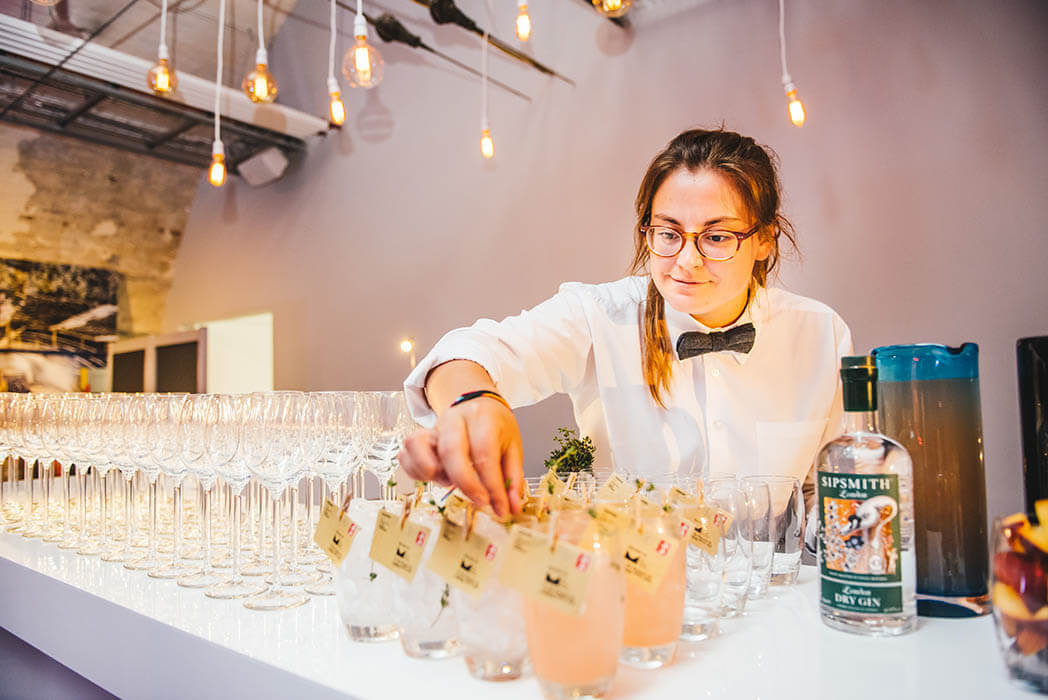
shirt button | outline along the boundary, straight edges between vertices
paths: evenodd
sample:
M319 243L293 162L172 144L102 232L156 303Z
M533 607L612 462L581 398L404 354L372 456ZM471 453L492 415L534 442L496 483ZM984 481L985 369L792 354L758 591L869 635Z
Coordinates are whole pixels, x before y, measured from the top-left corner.
M718 419L713 422L713 427L717 430L721 430L725 427L723 426L725 425L723 421Z
M719 377L721 373L721 371L717 368L712 368L710 374L714 377Z

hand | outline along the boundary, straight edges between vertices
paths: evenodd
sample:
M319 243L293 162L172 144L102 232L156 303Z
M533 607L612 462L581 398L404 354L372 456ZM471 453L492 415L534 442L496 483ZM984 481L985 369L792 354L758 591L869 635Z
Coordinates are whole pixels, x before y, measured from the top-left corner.
M440 415L434 429L417 431L406 438L398 456L399 463L408 475L417 480L456 486L479 507L490 505L498 517L520 512L522 505L521 485L523 481L522 446L519 428L512 411L496 400L482 396L450 408Z

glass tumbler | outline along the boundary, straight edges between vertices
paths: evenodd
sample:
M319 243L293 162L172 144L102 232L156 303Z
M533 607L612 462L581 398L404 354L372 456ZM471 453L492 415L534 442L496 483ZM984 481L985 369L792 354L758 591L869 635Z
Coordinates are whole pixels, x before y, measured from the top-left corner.
M625 582L618 562L621 556L617 538L596 533L584 537L591 517L583 511L563 511L557 515L555 526L558 540L592 551L591 572L585 601L579 615L571 615L545 602L529 598L524 601L524 618L531 662L544 696L549 700L566 700L570 698L603 697L613 685L623 638L625 607Z
M1043 694L1048 692L1048 524L1031 526L1025 516L1020 514L994 522L992 537L993 566L990 579L993 613L1001 653L1010 679L1017 684Z
M497 564L486 587L475 597L457 589L452 589L452 599L458 621L458 636L468 670L473 677L488 681L515 680L530 670L521 596L517 591L502 586L497 580L501 569ZM509 543L506 528L484 515L477 515L473 531L484 536L501 550Z
M680 540L681 519L675 507L668 510L657 506L644 509L634 522L642 536L658 535L659 543L651 555L654 560L663 550L670 559L666 572L655 590L649 591L631 576L626 575L624 636L620 662L632 667L648 669L659 668L672 662L681 631L685 602L686 579L685 572L686 543ZM625 545L621 563L625 568L631 565L631 546Z
M456 612L451 599L451 587L437 574L428 568L427 563L436 545L441 525L441 518L435 509L429 506L419 506L412 511L409 517L411 522L429 527L431 534L427 539L421 561L412 581L408 582L398 576L393 579L394 605L394 616L402 648L406 655L416 658L439 659L455 656L460 652Z
M341 618L353 640L360 642L379 642L397 639L397 630L394 620L394 599L392 581L396 576L386 568L373 562L368 556L379 510L384 505L395 512L399 505L393 502L369 501L362 499L353 499L347 511L348 515L360 529L340 567L335 572L335 593Z

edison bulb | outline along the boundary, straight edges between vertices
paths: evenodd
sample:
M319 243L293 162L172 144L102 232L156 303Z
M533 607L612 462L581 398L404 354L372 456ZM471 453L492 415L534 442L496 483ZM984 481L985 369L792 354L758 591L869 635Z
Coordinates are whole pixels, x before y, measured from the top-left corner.
M793 124L798 127L802 127L805 122L805 111L802 103L797 94L796 89L792 89L787 92L788 106L788 113Z
M384 62L379 52L367 42L367 35L357 35L355 45L345 54L342 65L342 73L353 87L371 88L377 86L382 80L383 76Z
M616 18L625 15L631 5L632 0L592 0L593 4L600 13L608 17Z
M330 93L330 101L329 118L331 123L337 126L344 125L346 114L344 104L340 96L340 92L336 90Z
M224 162L224 155L221 153L216 153L213 156L209 171L209 180L210 184L216 187L220 187L224 184L226 177L226 168Z
M409 339L405 339L401 341L400 346L401 352L408 353L412 351L414 347L414 343Z
M149 87L153 92L159 95L167 95L173 92L177 86L177 78L167 58L160 58L158 62L147 72L147 79Z
M253 102L260 103L271 103L276 99L278 90L276 80L269 71L265 63L257 63L255 69L245 77L242 83L242 89Z
M494 157L494 148L493 141L490 134L490 130L486 128L482 129L481 146L481 153L485 159L490 159Z
M521 42L527 42L530 37L532 27L530 17L528 13L528 4L522 0L519 4L519 12L516 18L516 35Z

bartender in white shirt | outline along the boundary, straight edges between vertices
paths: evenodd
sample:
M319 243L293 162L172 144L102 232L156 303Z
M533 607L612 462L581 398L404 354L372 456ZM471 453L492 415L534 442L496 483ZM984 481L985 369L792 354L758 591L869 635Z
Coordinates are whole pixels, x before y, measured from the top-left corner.
M850 332L843 320L825 304L765 284L778 259L783 236L793 244L792 228L780 211L779 184L772 153L749 137L723 130L689 130L676 137L650 164L636 197L635 276L600 285L565 283L553 298L502 322L484 320L445 335L404 382L411 412L425 428L408 437L398 459L412 478L456 485L477 504L490 504L498 515L519 511L522 470L521 437L511 407L529 405L560 391L569 395L580 431L596 443L598 469L655 477L673 471L787 474L809 481L813 457L822 444L840 432L839 357L853 353Z

